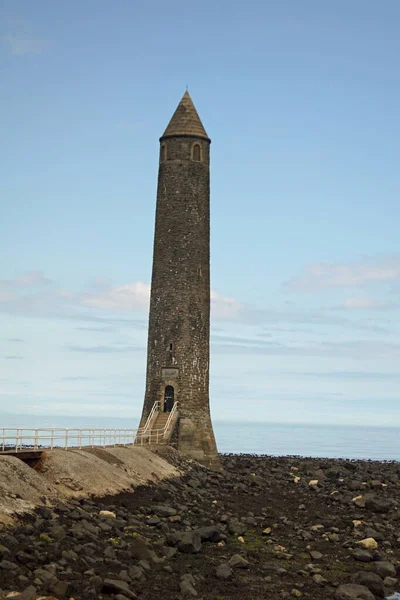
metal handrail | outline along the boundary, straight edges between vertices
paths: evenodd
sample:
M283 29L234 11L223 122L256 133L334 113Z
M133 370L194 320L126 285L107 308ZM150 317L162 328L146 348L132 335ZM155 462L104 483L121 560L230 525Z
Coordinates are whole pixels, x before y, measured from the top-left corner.
M143 444L145 442L158 444L166 439L178 414L178 403L175 402L164 427L156 430L152 429L160 411L160 402L155 402L144 427L136 429L71 428L0 428L0 451L4 452L9 451L17 452L31 450L63 448L67 450L71 448L80 449L84 447L111 447L132 445L139 442Z
M166 439L167 435L171 428L175 420L178 415L178 402L175 402L166 422L163 428L157 429L151 429L145 432L143 432L139 429L137 433L136 443L140 443L142 446L144 443L153 444L157 444Z
M149 415L145 424L143 427L138 429L138 434L139 432L142 436L143 435L149 430L152 423L153 418L155 417L154 421L157 417L156 413L160 413L160 401L156 401L153 405Z
M167 433L170 429L174 421L175 415L177 412L177 410L178 402L175 402L171 411L168 418L164 428L164 439Z

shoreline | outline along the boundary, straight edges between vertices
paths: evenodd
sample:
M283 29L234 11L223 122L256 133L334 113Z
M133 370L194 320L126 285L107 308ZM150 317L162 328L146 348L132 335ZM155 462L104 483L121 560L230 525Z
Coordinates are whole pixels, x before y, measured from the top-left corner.
M203 600L238 600L303 598L309 600L358 598L346 594L358 589L363 599L383 598L400 590L400 464L396 461L382 461L240 454L220 454L224 472L212 472L165 446L149 456L149 465L167 463L171 473L167 478L154 477L149 485L137 484L135 488L99 497L82 497L82 490L47 507L43 504L30 514L25 514L18 523L0 530L0 587L6 592L24 592L32 599L44 594L52 594L60 600L72 598L76 600L140 598L150 600L160 595L166 600L196 597ZM36 591L26 592L31 585Z

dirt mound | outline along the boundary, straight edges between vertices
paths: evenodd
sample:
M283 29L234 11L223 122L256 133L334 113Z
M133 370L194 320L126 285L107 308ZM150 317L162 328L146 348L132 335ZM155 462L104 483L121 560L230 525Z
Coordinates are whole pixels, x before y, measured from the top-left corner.
M81 497L94 496L98 497L114 494L131 489L136 486L156 481L168 477L179 475L178 471L163 459L144 448L134 447L136 448L100 448L76 450L56 450L46 453L40 464L40 474L58 487L64 496Z
M8 524L11 520L11 516L15 513L20 513L33 510L37 506L54 502L59 496L57 488L34 470L17 458L10 456L0 456L0 522Z
M133 489L135 487L163 479L180 475L180 471L162 457L141 446L132 448L100 448L81 450L56 450L45 452L34 470L17 458L8 456L0 457L0 522L9 523L13 514L32 511L36 506L51 505L56 501L71 498L99 497L116 494Z

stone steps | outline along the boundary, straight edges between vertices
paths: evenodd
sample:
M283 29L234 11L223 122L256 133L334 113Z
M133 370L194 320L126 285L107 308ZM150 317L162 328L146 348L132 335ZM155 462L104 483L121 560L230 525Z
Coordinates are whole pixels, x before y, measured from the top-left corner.
M170 432L165 437L161 436L161 431L163 431L169 418L170 414L169 412L160 412L152 428L152 434L158 430L160 431L160 435L159 439L158 444L167 444L170 436L172 432L172 427Z

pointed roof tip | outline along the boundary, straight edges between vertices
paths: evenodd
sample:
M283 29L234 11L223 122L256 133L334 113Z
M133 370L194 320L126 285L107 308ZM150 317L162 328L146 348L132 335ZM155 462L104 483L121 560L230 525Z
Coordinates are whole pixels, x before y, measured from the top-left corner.
M165 137L180 136L188 136L201 137L210 140L194 105L188 90L186 90L171 119L166 129L163 134L161 139Z

